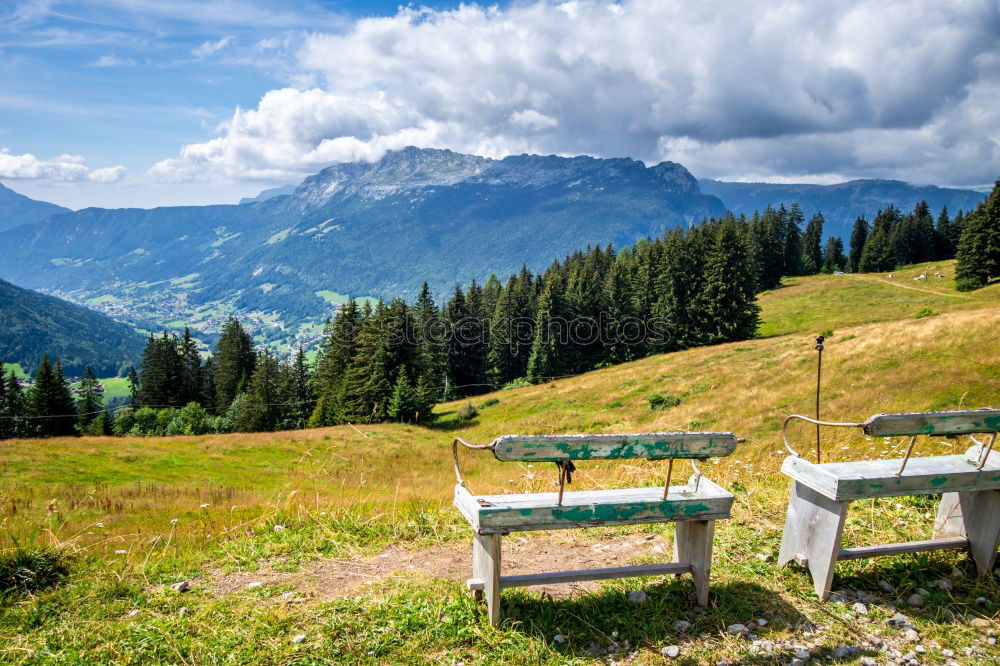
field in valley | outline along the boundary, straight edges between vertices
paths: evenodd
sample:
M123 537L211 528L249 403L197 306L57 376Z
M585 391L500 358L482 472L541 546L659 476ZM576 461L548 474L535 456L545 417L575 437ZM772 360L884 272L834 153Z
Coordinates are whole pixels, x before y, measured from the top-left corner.
M814 648L815 661L830 662L838 645L858 649L835 660L850 664L867 655L885 663L878 640L903 653L916 648L885 622L900 606L920 632L920 663L943 663L948 649L960 663L1000 663L998 648L985 640L999 626L1000 590L997 577L977 577L962 553L939 553L842 563L833 587L877 595L866 616L855 616L849 604L819 604L806 574L762 560L778 551L789 482L777 472L785 453L778 433L787 413L812 413L815 384L814 335L826 333L822 410L828 419L860 421L875 413L1000 406L1000 284L962 295L953 289L953 262L935 262L888 274L800 277L761 297L763 321L758 339L654 357L536 386L477 396L478 417L459 421L458 409L468 401L440 405L435 426L363 425L277 433L158 438L90 438L0 442L0 548L59 546L70 558L65 583L28 595L0 599L0 662L320 663L325 662L521 663L615 661L619 663L789 663L796 647ZM716 527L712 603L696 615L691 579L634 579L503 593L507 619L498 630L488 626L464 591L470 531L450 505L454 482L450 443L454 435L479 444L506 433L635 432L655 430L723 430L747 438L733 456L702 465L707 475L737 495L732 518ZM514 570L540 570L566 560L593 566L649 562L668 556L673 527L661 526L538 534L506 538ZM857 503L848 519L844 542L859 545L930 537L933 497ZM465 452L462 469L475 492L545 491L557 485L553 465L500 464L482 452ZM613 465L581 464L573 488L657 485L663 482L664 464L637 462ZM869 440L851 431L826 431L823 446L830 460L899 455L903 441ZM964 450L967 441L919 441L917 455ZM727 625L750 624L766 646L729 635ZM654 393L676 396L679 405L651 411L647 398ZM918 588L928 589L927 604L915 610L900 603ZM627 593L642 588L649 596L644 604L629 603ZM805 449L811 432L801 428L795 438ZM178 594L170 586L188 580L192 589ZM660 653L671 645L681 648L677 659ZM693 623L688 631L674 628L677 619Z

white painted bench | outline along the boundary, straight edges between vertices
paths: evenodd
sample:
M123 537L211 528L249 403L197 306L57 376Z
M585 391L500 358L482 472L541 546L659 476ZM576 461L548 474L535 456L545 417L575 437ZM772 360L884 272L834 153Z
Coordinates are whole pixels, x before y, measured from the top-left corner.
M500 620L500 590L511 587L641 576L692 573L699 605L707 605L714 524L714 520L729 518L733 496L700 474L693 460L732 454L739 440L731 433L649 433L629 435L507 435L481 446L472 445L457 437L452 444L457 483L453 502L473 527L473 575L467 585L479 597L485 596L490 623L496 626ZM650 565L505 576L501 575L501 536L512 532L677 522L673 562ZM473 496L462 478L458 461L458 447L490 450L499 461L554 462L559 470L559 492ZM566 492L565 487L575 469L573 461L644 459L669 461L665 486L609 490ZM674 459L690 459L695 472L685 486L670 486Z
M793 480L778 564L794 562L809 568L817 595L824 600L829 597L836 561L928 551L969 548L981 574L992 571L1000 534L1000 453L992 451L1000 426L1000 409L877 415L862 423L828 423L794 414L786 419L782 437L791 454L784 460L781 471ZM852 500L943 493L931 540L842 549L841 540L848 507ZM859 427L871 437L909 436L908 450L903 459L821 463L812 463L799 456L788 443L787 426L793 418L820 425ZM917 436L953 437L967 435L976 443L963 454L909 459ZM977 440L975 434L988 434L987 442Z

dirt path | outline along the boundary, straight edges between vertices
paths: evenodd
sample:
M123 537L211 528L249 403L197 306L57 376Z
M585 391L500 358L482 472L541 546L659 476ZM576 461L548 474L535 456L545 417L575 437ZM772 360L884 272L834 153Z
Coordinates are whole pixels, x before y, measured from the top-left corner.
M269 566L256 571L210 574L202 584L216 596L226 596L262 586L291 586L295 593L321 599L335 598L349 595L363 587L388 578L403 577L416 573L442 579L465 580L471 575L471 544L462 543L423 550L409 550L399 546L393 546L373 557L354 559L321 559L305 563L295 572L278 571ZM616 538L594 543L586 543L548 538L527 538L510 535L503 540L503 571L504 575L628 565L639 556L650 555L664 559L670 556L672 545L659 534ZM568 596L576 591L597 589L599 582L583 582L532 588L555 597Z

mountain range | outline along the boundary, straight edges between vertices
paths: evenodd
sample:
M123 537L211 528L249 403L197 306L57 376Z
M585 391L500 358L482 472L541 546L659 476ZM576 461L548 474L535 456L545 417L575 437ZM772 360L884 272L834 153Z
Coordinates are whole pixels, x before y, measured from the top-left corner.
M101 313L57 298L18 287L0 279L0 359L5 363L18 364L27 372L32 373L45 353L53 360L60 359L67 376L80 375L88 364L96 374L103 377L123 374L130 364L138 364L146 339L128 325L115 321Z
M35 200L14 191L0 183L0 232L20 225L36 223L54 214L71 212L70 209L50 203Z
M378 161L335 164L306 179L291 191L279 187L238 204L137 209L59 209L39 219L0 231L0 276L23 286L52 293L148 328L190 325L204 337L212 337L227 314L236 312L257 337L277 347L314 341L321 333L323 321L346 296L411 297L426 279L438 295L450 291L456 284L517 271L523 264L538 271L558 257L591 244L622 245L732 209L742 212L782 202L799 201L807 212L821 208L828 218L828 232L846 235L858 211L870 215L890 202L908 209L920 198L927 198L934 212L942 205L969 210L983 195L974 191L919 188L892 181L857 181L836 186L777 186L697 180L684 166L667 161L649 167L633 159L520 155L497 160L443 150L410 148L388 153Z
M927 201L935 216L946 205L952 216L960 210L969 212L985 197L985 193L969 190L941 188L934 186L914 186L901 181L889 180L856 180L829 185L749 183L699 179L702 191L719 197L734 214L752 215L754 211L762 210L768 205L777 206L783 203L787 206L794 202L799 202L807 219L817 212L822 212L827 223L826 233L848 237L854 221L860 216L865 216L870 222L876 211L893 205L908 213L921 200Z

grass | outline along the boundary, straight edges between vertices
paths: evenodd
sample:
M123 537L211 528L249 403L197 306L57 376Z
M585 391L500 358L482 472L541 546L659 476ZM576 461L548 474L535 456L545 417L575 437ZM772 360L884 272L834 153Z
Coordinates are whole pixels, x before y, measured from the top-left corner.
M899 636L883 622L896 611L891 605L920 586L932 591L924 608L906 611L920 632L929 661L944 661L941 650L949 647L966 663L998 663L975 619L997 628L1000 594L996 578L975 576L964 554L943 552L841 563L834 585L881 594L864 623L844 605L816 603L807 574L758 560L760 553L777 554L789 485L778 469L785 454L778 435L785 414L812 412L815 376L814 334L831 331L824 354L823 414L834 420L862 420L873 413L1000 405L999 288L958 296L947 279L911 280L934 267L925 265L888 275L799 277L762 298L764 321L759 339L653 357L538 386L527 386L477 397L474 404L500 400L467 419L459 418L466 400L440 405L433 429L389 424L275 433L159 438L87 438L0 442L0 550L56 548L74 557L65 583L0 601L0 661L16 662L500 663L663 663L662 646L680 645L680 663L788 663L793 655L752 654L750 642L727 635L726 625L767 619L759 637L779 643L818 643L817 659L828 662L837 644L862 645L864 637ZM557 599L529 590L503 592L508 619L500 629L489 628L459 583L415 573L378 578L343 598L312 597L296 589L269 586L220 595L211 582L222 572L305 571L334 557L348 572L391 547L465 549L469 530L452 507L451 437L483 444L505 433L624 432L657 430L730 429L746 439L733 456L703 464L707 475L737 495L732 519L716 526L712 603L703 615L692 614L693 589L688 578L608 581L594 591ZM934 498L912 497L855 503L847 520L844 543L855 546L929 537ZM553 466L497 462L483 452L462 453L463 474L474 492L539 492L556 486ZM626 464L581 463L573 481L580 489L662 484L664 465L637 461ZM847 430L824 434L824 450L830 460L901 454L902 441L869 440ZM544 540L593 542L673 533L671 525L527 535L529 547ZM915 456L964 450L966 442L920 440ZM681 398L669 409L651 410L647 397L655 393ZM933 585L955 567L964 574L948 592ZM649 599L639 607L627 601L625 592L645 588ZM192 592L177 595L168 586L183 579L196 582ZM795 430L793 443L806 447L809 431ZM687 633L672 628L678 618L694 623ZM883 579L898 587L891 595L880 591ZM914 319L922 306L939 314Z
M10 372L13 370L16 376L23 378L29 376L23 369L20 364L16 364L2 363L2 369L5 377L9 377Z

